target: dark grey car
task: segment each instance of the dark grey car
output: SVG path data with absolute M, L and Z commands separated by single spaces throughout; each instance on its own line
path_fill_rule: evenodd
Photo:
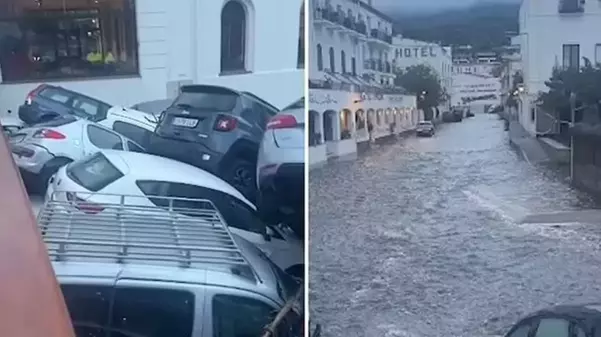
M 228 182 L 242 193 L 252 202 L 256 202 L 256 165 L 259 146 L 268 121 L 278 112 L 277 108 L 251 93 L 237 91 L 223 87 L 207 85 L 188 85 L 182 87 L 179 95 L 161 115 L 156 131 L 149 147 L 151 153 L 188 163 L 217 175 Z
M 72 115 L 92 121 L 96 122 L 105 119 L 109 110 L 111 105 L 97 99 L 57 86 L 45 84 L 41 84 L 29 93 L 26 98 L 24 104 L 19 107 L 18 114 L 19 118 L 25 123 L 30 126 L 49 121 L 61 116 L 68 115 Z

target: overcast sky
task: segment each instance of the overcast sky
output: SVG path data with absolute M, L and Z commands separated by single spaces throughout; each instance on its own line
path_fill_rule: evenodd
M 456 8 L 468 6 L 480 2 L 490 2 L 513 3 L 518 3 L 522 0 L 372 0 L 376 8 L 383 9 L 403 9 L 421 11 L 430 11 L 440 9 Z

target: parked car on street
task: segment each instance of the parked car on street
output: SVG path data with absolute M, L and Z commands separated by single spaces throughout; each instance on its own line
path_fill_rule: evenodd
M 131 108 L 131 109 L 147 113 L 158 116 L 169 107 L 170 107 L 174 100 L 172 99 L 161 99 L 159 100 L 146 101 L 135 104 Z
M 19 118 L 25 123 L 30 126 L 40 123 L 49 121 L 63 115 L 72 115 L 92 121 L 99 121 L 105 118 L 111 105 L 107 103 L 91 97 L 57 86 L 45 84 L 41 84 L 29 93 L 26 98 L 24 104 L 19 107 L 18 114 Z
M 417 123 L 416 132 L 417 136 L 423 136 L 432 137 L 435 133 L 435 129 L 434 124 L 430 121 L 421 121 Z
M 178 214 L 161 211 L 155 207 L 129 206 L 122 204 L 105 205 L 104 216 L 82 212 L 78 203 L 54 200 L 47 203 L 38 216 L 39 226 L 77 336 L 178 336 L 201 337 L 226 336 L 261 336 L 264 329 L 291 298 L 298 297 L 300 284 L 284 272 L 254 245 L 243 238 L 230 232 L 222 220 L 225 214 L 220 214 L 209 200 L 204 200 L 203 217 L 183 219 Z M 300 315 L 277 326 L 276 336 L 302 337 Z M 146 216 L 147 212 L 157 212 L 153 217 Z
M 190 198 L 186 200 L 177 200 L 174 205 L 178 208 L 195 209 L 202 208 L 203 203 L 194 200 L 207 199 L 214 203 L 232 232 L 241 236 L 255 244 L 283 269 L 292 274 L 302 275 L 304 254 L 302 242 L 286 224 L 268 225 L 260 219 L 255 206 L 238 191 L 226 182 L 210 173 L 187 164 L 166 158 L 146 154 L 117 151 L 102 151 L 60 169 L 52 179 L 46 195 L 47 201 L 57 191 L 65 191 L 69 193 L 57 194 L 58 201 L 81 201 L 89 205 L 100 205 L 114 203 L 119 199 L 118 195 L 128 195 L 129 204 L 145 207 L 155 207 L 164 208 L 168 206 L 165 198 Z
M 304 233 L 304 184 L 305 118 L 305 105 L 303 97 L 281 111 L 268 122 L 260 147 L 257 162 L 257 183 L 259 194 L 257 205 L 263 219 L 271 223 L 286 222 L 294 229 L 298 236 L 303 237 Z
M 45 193 L 50 177 L 62 166 L 96 152 L 101 149 L 110 149 L 141 152 L 145 151 L 140 145 L 112 130 L 96 123 L 75 117 L 71 115 L 64 115 L 49 122 L 39 124 L 35 127 L 25 128 L 10 136 L 10 142 L 13 159 L 20 170 L 24 182 L 32 191 Z
M 147 113 L 119 106 L 115 106 L 110 108 L 105 119 L 98 122 L 98 123 L 114 130 L 115 131 L 128 138 L 145 148 L 149 147 L 151 136 L 152 138 L 158 122 L 158 117 Z
M 505 336 L 508 337 L 545 337 L 549 336 L 564 337 L 597 337 L 600 330 L 601 332 L 601 303 L 591 303 L 593 304 L 573 305 L 561 305 L 548 308 L 532 313 L 521 319 L 513 326 Z
M 156 131 L 157 137 L 153 137 L 149 149 L 151 153 L 181 161 L 203 169 L 218 175 L 244 194 L 252 202 L 256 201 L 257 188 L 256 179 L 256 167 L 259 145 L 268 122 L 279 110 L 259 97 L 247 92 L 239 92 L 228 88 L 208 85 L 186 85 L 181 88 L 180 94 L 169 108 L 162 113 Z

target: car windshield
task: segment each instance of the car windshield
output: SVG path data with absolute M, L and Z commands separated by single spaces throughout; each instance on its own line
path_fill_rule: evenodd
M 81 186 L 91 191 L 96 192 L 100 190 L 124 176 L 122 172 L 109 161 L 102 153 L 99 152 L 94 155 L 79 162 L 75 162 L 67 167 L 67 173 L 68 177 Z

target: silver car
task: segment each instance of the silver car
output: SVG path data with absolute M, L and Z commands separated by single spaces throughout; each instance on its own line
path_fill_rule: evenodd
M 259 150 L 257 162 L 257 181 L 259 193 L 258 209 L 264 219 L 271 223 L 286 222 L 296 232 L 298 236 L 303 237 L 304 193 L 304 179 L 305 131 L 305 103 L 303 97 L 281 111 L 268 122 Z
M 10 143 L 13 158 L 20 171 L 25 184 L 31 191 L 44 193 L 50 179 L 58 169 L 68 163 L 99 151 L 101 149 L 110 149 L 141 152 L 146 152 L 140 145 L 114 131 L 99 124 L 67 115 L 46 123 L 39 124 L 31 128 L 25 128 L 14 134 L 10 135 Z
M 38 223 L 77 336 L 177 336 L 200 337 L 225 336 L 261 336 L 265 327 L 287 303 L 297 303 L 299 283 L 283 272 L 253 244 L 231 233 L 223 221 L 223 217 L 209 200 L 204 200 L 204 210 L 194 210 L 198 216 L 183 218 L 176 213 L 153 207 L 140 208 L 117 203 L 103 205 L 103 215 L 93 214 L 86 203 L 50 201 L 40 211 Z M 286 323 L 278 327 L 276 336 L 291 336 L 284 331 L 298 331 L 292 336 L 298 336 L 302 319 L 301 315 L 287 316 Z M 155 216 L 148 216 L 147 212 L 154 212 Z

